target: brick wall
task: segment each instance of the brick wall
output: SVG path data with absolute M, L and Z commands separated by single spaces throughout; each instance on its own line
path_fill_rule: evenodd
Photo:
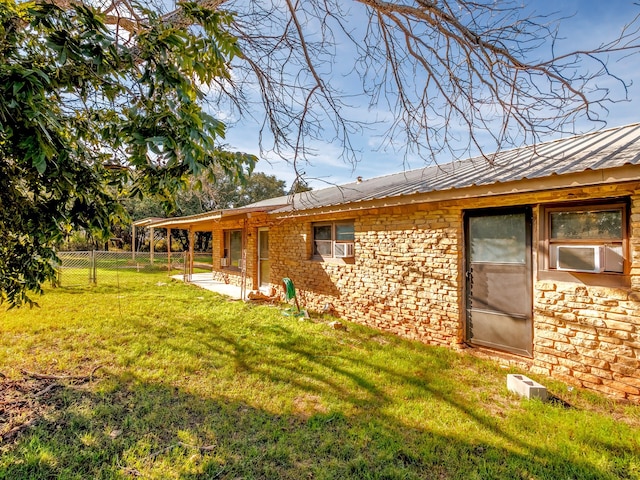
M 291 218 L 270 216 L 249 220 L 247 228 L 247 274 L 249 281 L 257 279 L 256 244 L 258 226 L 269 226 L 271 270 L 272 283 L 278 287 L 282 278 L 289 277 L 294 281 L 302 304 L 313 311 L 329 310 L 346 319 L 432 344 L 447 345 L 456 348 L 464 346 L 464 283 L 462 275 L 464 262 L 463 213 L 465 209 L 517 205 L 534 205 L 534 319 L 534 357 L 519 364 L 528 365 L 534 372 L 550 375 L 569 383 L 617 397 L 640 402 L 640 185 L 589 187 L 525 194 L 393 207 L 378 207 L 351 213 L 316 214 Z M 538 278 L 538 263 L 540 211 L 535 204 L 626 196 L 631 197 L 630 285 L 623 287 L 590 286 L 577 282 L 565 282 Z M 351 262 L 342 260 L 322 261 L 312 259 L 312 222 L 347 220 L 355 220 L 355 257 Z M 239 285 L 239 274 L 218 268 L 213 272 L 218 277 Z M 233 228 L 228 222 L 214 232 L 214 266 L 217 240 L 224 228 Z
M 316 310 L 332 309 L 343 318 L 397 333 L 406 337 L 438 344 L 458 344 L 463 341 L 458 300 L 461 288 L 459 274 L 461 230 L 456 226 L 462 221 L 460 209 L 439 210 L 404 207 L 385 211 L 374 210 L 357 216 L 346 214 L 326 218 L 321 216 L 314 217 L 313 221 L 355 219 L 355 263 L 337 259 L 330 261 L 312 260 L 311 220 L 289 221 L 270 229 L 272 268 L 272 279 L 290 277 L 307 307 Z
M 543 281 L 536 284 L 534 307 L 534 372 L 547 374 L 573 384 L 603 392 L 616 397 L 640 399 L 640 374 L 638 358 L 640 354 L 640 342 L 638 336 L 640 321 L 640 306 L 637 295 L 628 289 L 618 288 L 588 287 L 569 283 Z
M 640 401 L 640 196 L 632 195 L 631 200 L 631 228 L 630 253 L 632 260 L 629 288 L 612 288 L 589 286 L 566 282 L 540 281 L 535 284 L 534 315 L 534 371 L 550 375 L 571 384 L 599 391 L 611 396 Z

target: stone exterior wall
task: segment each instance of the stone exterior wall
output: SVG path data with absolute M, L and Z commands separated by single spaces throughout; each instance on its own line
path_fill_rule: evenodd
M 536 284 L 534 307 L 534 372 L 550 375 L 571 384 L 600 391 L 615 397 L 640 399 L 640 365 L 638 359 L 640 355 L 640 305 L 637 294 L 627 289 L 617 288 L 588 287 L 569 283 L 544 281 Z
M 294 281 L 302 304 L 312 310 L 333 312 L 343 318 L 427 343 L 465 348 L 464 248 L 463 215 L 466 209 L 529 205 L 533 207 L 534 297 L 533 304 L 534 354 L 532 359 L 520 358 L 519 365 L 525 364 L 534 372 L 549 375 L 571 384 L 640 403 L 640 185 L 613 186 L 581 188 L 417 204 L 398 207 L 373 207 L 354 212 L 326 213 L 319 212 L 291 217 L 268 215 L 246 221 L 248 290 L 257 284 L 256 244 L 258 227 L 269 227 L 272 284 L 278 288 L 282 278 L 289 277 Z M 538 205 L 549 203 L 616 197 L 631 198 L 630 252 L 631 266 L 628 285 L 615 287 L 545 279 L 539 270 L 541 210 Z M 350 261 L 337 259 L 325 261 L 312 259 L 312 226 L 314 222 L 347 220 L 352 218 L 355 228 L 355 258 Z M 223 222 L 214 231 L 214 266 L 219 265 L 215 257 L 222 247 L 222 230 L 244 224 Z M 240 273 L 214 267 L 214 277 L 239 284 Z
M 461 221 L 461 210 L 433 209 L 424 205 L 420 207 L 404 207 L 385 211 L 373 210 L 359 215 L 347 214 L 314 217 L 313 221 L 354 219 L 356 260 L 352 264 L 342 260 L 322 261 L 312 259 L 312 220 L 288 221 L 269 230 L 272 247 L 271 252 L 273 278 L 289 277 L 293 280 L 306 307 L 317 310 L 330 309 L 343 318 L 393 332 L 406 337 L 439 344 L 459 344 L 462 340 L 459 304 L 461 289 L 459 272 L 461 231 L 458 226 Z
M 553 376 L 571 384 L 599 391 L 611 396 L 640 401 L 640 195 L 631 195 L 630 255 L 632 260 L 629 288 L 616 288 L 589 286 L 568 282 L 540 281 L 535 284 L 534 313 L 534 360 L 533 371 Z

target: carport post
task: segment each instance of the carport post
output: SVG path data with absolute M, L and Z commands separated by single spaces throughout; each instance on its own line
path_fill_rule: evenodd
M 166 243 L 167 247 L 168 270 L 169 272 L 171 269 L 171 228 L 167 228 L 167 239 Z
M 136 241 L 136 228 L 135 224 L 132 224 L 132 260 L 135 261 Z
M 153 265 L 154 263 L 154 246 L 155 234 L 154 227 L 150 227 L 150 264 Z
M 191 281 L 194 268 L 194 231 L 192 226 L 189 226 L 189 263 L 188 270 L 189 274 L 188 281 Z

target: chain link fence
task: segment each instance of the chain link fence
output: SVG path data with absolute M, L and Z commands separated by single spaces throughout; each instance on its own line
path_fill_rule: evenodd
M 173 269 L 184 273 L 186 262 L 186 253 L 180 252 L 171 252 L 171 265 L 169 265 L 168 253 L 154 253 L 153 257 L 149 252 L 136 252 L 135 259 L 130 252 L 90 251 L 78 251 L 70 252 L 58 252 L 60 262 L 56 267 L 58 273 L 57 284 L 64 287 L 83 286 L 93 284 L 117 284 L 119 272 L 126 270 L 139 272 L 164 270 Z

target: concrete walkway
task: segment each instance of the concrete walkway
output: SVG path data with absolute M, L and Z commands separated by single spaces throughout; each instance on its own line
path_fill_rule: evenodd
M 201 288 L 211 291 L 236 299 L 241 299 L 241 287 L 213 280 L 211 273 L 197 273 L 192 274 L 190 284 L 195 285 Z M 170 277 L 184 282 L 184 275 L 174 275 Z

